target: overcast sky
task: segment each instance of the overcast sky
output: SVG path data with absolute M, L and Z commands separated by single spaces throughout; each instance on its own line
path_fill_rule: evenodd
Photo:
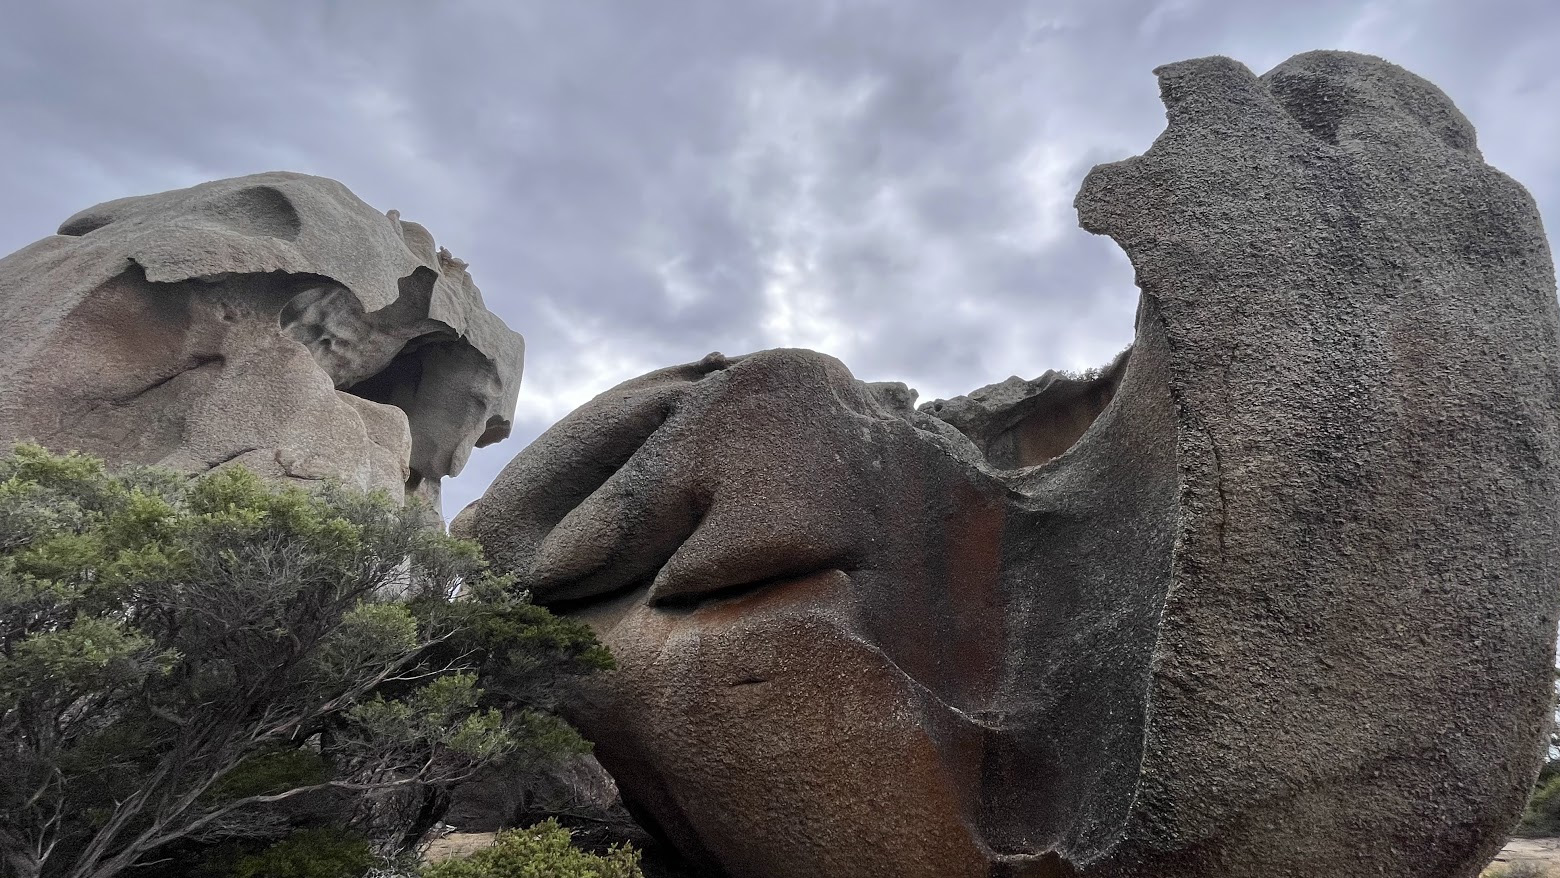
M 1437 82 L 1476 124 L 1486 159 L 1530 187 L 1552 224 L 1560 228 L 1560 3 L 1553 0 L 1042 0 L 840 0 L 560 0 L 80 2 L 5 0 L 0 35 L 0 253 L 50 234 L 62 219 L 96 202 L 278 168 L 336 177 L 381 211 L 395 207 L 468 262 L 489 306 L 528 338 L 528 358 L 514 438 L 477 454 L 444 494 L 450 515 L 479 494 L 512 454 L 573 407 L 625 377 L 706 354 L 800 345 L 839 356 L 864 380 L 904 380 L 930 400 L 1017 375 L 1102 364 L 1129 342 L 1136 294 L 1127 262 L 1111 242 L 1079 231 L 1070 201 L 1089 166 L 1143 152 L 1164 124 L 1151 69 L 1171 60 L 1226 53 L 1262 73 L 1295 52 L 1331 47 L 1379 54 Z

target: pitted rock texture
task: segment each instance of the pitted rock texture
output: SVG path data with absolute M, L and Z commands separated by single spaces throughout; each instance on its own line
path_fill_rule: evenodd
M 993 467 L 1015 469 L 1044 463 L 1071 448 L 1111 401 L 1125 371 L 1129 355 L 1126 351 L 1106 368 L 1083 375 L 1071 375 L 1053 370 L 1027 381 L 1016 376 L 949 400 L 936 400 L 922 405 L 921 410 L 958 428 L 979 448 Z
M 1560 584 L 1560 320 L 1551 259 L 1531 197 L 1480 159 L 1470 125 L 1434 86 L 1375 57 L 1312 52 L 1259 77 L 1224 57 L 1183 62 L 1158 70 L 1170 124 L 1146 155 L 1093 170 L 1076 201 L 1084 228 L 1114 237 L 1131 257 L 1142 292 L 1132 350 L 1096 375 L 1017 381 L 913 411 L 908 391 L 860 383 L 836 360 L 807 351 L 771 351 L 665 369 L 602 393 L 529 446 L 455 523 L 542 600 L 596 625 L 619 660 L 569 707 L 636 814 L 706 874 L 752 878 L 1016 876 L 1295 878 L 1327 875 L 1471 878 L 1498 848 L 1533 779 L 1548 702 Z
M 156 463 L 192 473 L 242 463 L 270 477 L 307 481 L 327 478 L 437 502 L 439 479 L 459 472 L 472 448 L 508 436 L 523 363 L 523 340 L 486 308 L 463 263 L 438 247 L 424 227 L 371 209 L 335 180 L 278 172 L 211 182 L 186 189 L 111 201 L 72 216 L 52 235 L 0 260 L 0 367 L 9 378 L 0 386 L 0 443 L 32 438 L 54 448 L 86 450 L 117 463 Z

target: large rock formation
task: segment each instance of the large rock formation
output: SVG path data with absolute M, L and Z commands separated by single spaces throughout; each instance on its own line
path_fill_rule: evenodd
M 838 361 L 806 351 L 773 351 L 664 369 L 604 393 L 536 440 L 457 523 L 546 602 L 596 623 L 620 662 L 571 708 L 635 811 L 707 873 L 737 876 L 1087 876 L 1092 877 L 1475 876 L 1518 813 L 1536 767 L 1560 601 L 1560 323 L 1550 256 L 1531 197 L 1481 160 L 1470 125 L 1434 86 L 1377 58 L 1313 52 L 1259 77 L 1223 57 L 1184 62 L 1158 70 L 1170 125 L 1145 156 L 1094 169 L 1076 202 L 1085 229 L 1114 237 L 1131 256 L 1142 292 L 1133 349 L 1100 374 L 1016 382 L 912 411 L 901 388 L 858 383 Z
M 437 504 L 439 479 L 459 472 L 472 448 L 507 437 L 522 369 L 523 341 L 486 308 L 463 263 L 438 248 L 424 227 L 375 211 L 335 181 L 293 173 L 267 173 L 101 204 L 65 220 L 58 232 L 0 261 L 0 444 L 28 438 L 56 448 L 84 450 L 118 463 L 157 463 L 191 473 L 242 464 L 271 477 L 308 481 L 332 477 L 353 486 L 409 493 Z

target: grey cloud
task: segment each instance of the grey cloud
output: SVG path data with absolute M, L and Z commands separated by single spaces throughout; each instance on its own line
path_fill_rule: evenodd
M 1560 212 L 1559 81 L 1549 57 L 1560 40 L 1560 8 L 1545 0 L 1325 0 L 1309 4 L 1230 0 L 1003 0 L 966 4 L 910 0 L 613 3 L 254 0 L 246 3 L 72 1 L 18 5 L 0 36 L 1 182 L 10 207 L 0 225 L 0 250 L 8 251 L 50 232 L 59 220 L 96 201 L 277 167 L 338 177 L 374 206 L 399 209 L 468 261 L 492 308 L 528 337 L 529 362 L 514 439 L 478 453 L 445 495 L 451 511 L 476 495 L 509 457 L 567 407 L 637 371 L 704 355 L 786 344 L 827 345 L 864 378 L 906 380 L 927 396 L 955 394 L 1007 376 L 1104 362 L 1129 339 L 1135 298 L 1130 268 L 1112 244 L 1077 230 L 1069 202 L 1088 166 L 1141 152 L 1163 125 L 1151 68 L 1180 58 L 1227 53 L 1261 70 L 1296 52 L 1325 46 L 1376 52 L 1424 74 L 1447 90 L 1479 127 L 1487 158 L 1529 186 L 1551 217 Z

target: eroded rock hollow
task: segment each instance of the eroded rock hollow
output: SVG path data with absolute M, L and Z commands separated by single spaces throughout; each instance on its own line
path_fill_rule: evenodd
M 328 478 L 438 503 L 439 480 L 460 471 L 472 449 L 508 436 L 523 363 L 523 340 L 487 310 L 463 263 L 438 247 L 424 227 L 374 210 L 333 180 L 278 171 L 100 204 L 66 220 L 56 233 L 0 261 L 0 444 L 29 438 L 58 449 L 79 449 L 118 463 L 160 464 L 191 473 L 240 464 L 274 479 L 313 481 Z
M 635 812 L 705 872 L 747 878 L 1034 876 L 1154 878 L 1376 875 L 1472 877 L 1500 845 L 1533 779 L 1549 690 L 1560 582 L 1555 545 L 1560 516 L 1560 324 L 1551 258 L 1532 198 L 1481 159 L 1470 124 L 1435 86 L 1378 58 L 1327 52 L 1297 56 L 1261 77 L 1224 57 L 1187 61 L 1158 70 L 1169 126 L 1145 155 L 1093 170 L 1076 200 L 1083 227 L 1114 238 L 1131 257 L 1142 293 L 1132 349 L 1098 375 L 1015 381 L 913 410 L 903 386 L 863 384 L 825 355 L 786 349 L 668 368 L 606 391 L 526 448 L 457 524 L 547 603 L 595 623 L 619 661 L 570 707 Z

